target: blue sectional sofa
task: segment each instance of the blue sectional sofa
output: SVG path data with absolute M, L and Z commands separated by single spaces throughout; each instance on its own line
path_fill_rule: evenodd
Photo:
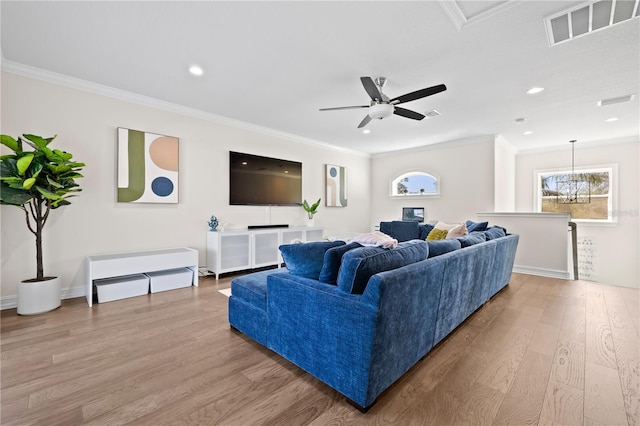
M 400 242 L 396 248 L 364 247 L 354 244 L 320 242 L 280 247 L 288 268 L 263 271 L 236 278 L 232 282 L 232 293 L 229 299 L 229 320 L 231 326 L 274 351 L 341 393 L 360 409 L 366 411 L 381 393 L 390 386 L 485 302 L 509 283 L 518 241 L 518 235 L 491 236 L 489 241 L 475 234 L 475 243 L 463 245 L 458 239 L 433 242 L 415 239 Z M 443 253 L 429 258 L 431 248 Z M 432 242 L 452 246 L 445 250 Z

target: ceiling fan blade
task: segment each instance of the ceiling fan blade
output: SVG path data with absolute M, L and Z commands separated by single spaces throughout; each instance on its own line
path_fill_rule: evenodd
M 364 127 L 371 121 L 371 117 L 368 115 L 366 115 L 363 120 L 362 120 L 358 126 L 358 128 L 360 128 Z
M 426 117 L 424 115 L 414 111 L 399 107 L 396 106 L 394 109 L 394 114 L 404 117 L 416 120 L 421 120 Z
M 370 77 L 360 77 L 361 81 L 366 91 L 371 98 L 371 99 L 375 101 L 379 101 L 383 100 L 382 95 L 376 85 Z
M 439 93 L 447 89 L 444 84 L 434 86 L 419 90 L 403 95 L 397 97 L 390 100 L 389 102 L 395 105 L 419 99 Z
M 368 108 L 369 108 L 368 104 L 363 106 L 354 106 L 336 107 L 324 108 L 320 108 L 319 111 L 341 110 L 355 109 Z

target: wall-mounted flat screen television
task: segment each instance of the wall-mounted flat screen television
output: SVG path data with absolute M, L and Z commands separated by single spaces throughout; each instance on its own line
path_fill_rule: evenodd
M 230 175 L 229 179 L 230 187 L 230 205 L 299 205 L 302 201 L 302 163 L 297 162 L 230 151 Z

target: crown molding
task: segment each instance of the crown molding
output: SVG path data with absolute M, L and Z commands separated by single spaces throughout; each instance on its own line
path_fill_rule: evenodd
M 189 117 L 224 125 L 265 135 L 330 150 L 349 153 L 357 156 L 370 157 L 369 153 L 343 148 L 313 139 L 234 119 L 146 96 L 100 84 L 76 78 L 4 59 L 1 62 L 0 69 L 4 72 L 38 80 L 90 93 L 169 112 Z
M 637 135 L 633 136 L 607 140 L 585 141 L 579 141 L 579 147 L 583 148 L 607 146 L 616 144 L 633 143 L 640 143 L 640 137 Z M 569 149 L 566 143 L 543 147 L 518 150 L 516 156 L 543 153 L 558 151 L 565 151 Z

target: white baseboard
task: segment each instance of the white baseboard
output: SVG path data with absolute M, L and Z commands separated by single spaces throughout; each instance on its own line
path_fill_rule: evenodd
M 571 279 L 571 274 L 566 271 L 558 270 L 543 268 L 532 267 L 526 266 L 514 265 L 513 272 L 518 273 L 554 278 L 563 279 Z
M 62 289 L 61 299 L 68 299 L 80 297 L 85 297 L 85 291 L 84 287 L 72 287 L 74 288 Z M 12 309 L 17 307 L 17 295 L 11 295 L 9 296 L 2 296 L 0 299 L 0 310 Z

